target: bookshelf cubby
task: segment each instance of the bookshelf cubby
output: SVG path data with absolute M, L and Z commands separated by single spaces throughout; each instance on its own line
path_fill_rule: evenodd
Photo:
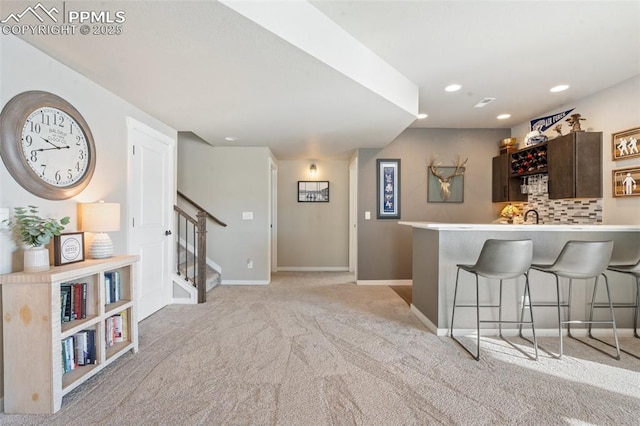
M 6 413 L 54 413 L 60 409 L 63 396 L 80 385 L 128 351 L 138 352 L 138 340 L 135 293 L 136 264 L 140 256 L 118 256 L 105 259 L 92 259 L 77 263 L 52 268 L 46 271 L 31 273 L 19 272 L 0 276 L 2 288 L 4 367 L 4 408 Z M 64 374 L 62 354 L 62 340 L 84 330 L 95 330 L 95 364 L 80 366 Z M 61 318 L 60 285 L 74 282 L 87 282 L 86 318 L 63 322 Z M 107 347 L 105 329 L 108 317 L 125 312 L 126 318 L 125 340 Z M 120 300 L 107 304 L 105 296 L 105 272 L 118 271 L 121 279 Z

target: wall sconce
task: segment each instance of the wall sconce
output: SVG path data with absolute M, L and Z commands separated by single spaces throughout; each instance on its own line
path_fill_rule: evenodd
M 315 176 L 317 173 L 317 168 L 315 164 L 314 163 L 310 165 L 309 172 L 311 176 Z
M 105 203 L 101 201 L 96 203 L 87 203 L 81 204 L 81 227 L 83 231 L 91 232 L 96 234 L 89 249 L 89 257 L 96 259 L 107 258 L 113 256 L 113 245 L 109 235 L 105 232 L 120 231 L 120 203 Z

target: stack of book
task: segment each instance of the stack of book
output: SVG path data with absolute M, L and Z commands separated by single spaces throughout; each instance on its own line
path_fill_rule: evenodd
M 66 322 L 86 318 L 87 283 L 63 283 L 60 285 L 61 321 Z
M 110 347 L 117 343 L 125 342 L 129 340 L 128 329 L 128 315 L 126 310 L 114 315 L 106 319 L 105 326 L 105 336 L 106 346 Z
M 104 273 L 105 279 L 104 278 L 105 286 L 105 303 L 108 304 L 118 302 L 121 298 L 121 297 L 120 271 L 108 271 Z
M 62 364 L 63 372 L 66 373 L 79 367 L 96 363 L 95 330 L 93 329 L 84 330 L 62 340 Z

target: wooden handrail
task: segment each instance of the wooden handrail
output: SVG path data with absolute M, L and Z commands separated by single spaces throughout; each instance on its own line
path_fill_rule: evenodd
M 177 194 L 181 197 L 186 201 L 199 210 L 205 213 L 209 219 L 213 220 L 214 222 L 223 227 L 227 227 L 227 224 L 223 222 L 214 216 L 205 209 L 181 192 L 177 190 Z

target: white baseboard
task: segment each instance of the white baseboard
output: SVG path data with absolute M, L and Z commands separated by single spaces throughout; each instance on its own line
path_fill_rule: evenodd
M 288 267 L 278 266 L 278 272 L 348 272 L 349 270 L 348 266 L 342 267 Z
M 432 332 L 438 336 L 442 337 L 443 336 L 447 336 L 447 330 L 438 329 L 436 325 L 434 324 L 421 312 L 411 303 L 410 309 L 413 314 Z
M 357 280 L 357 285 L 370 285 L 381 286 L 379 285 L 386 286 L 412 286 L 412 280 Z
M 197 304 L 197 302 L 191 299 L 187 298 L 172 298 L 171 303 L 172 304 Z
M 267 285 L 271 282 L 268 280 L 222 280 L 221 285 Z

